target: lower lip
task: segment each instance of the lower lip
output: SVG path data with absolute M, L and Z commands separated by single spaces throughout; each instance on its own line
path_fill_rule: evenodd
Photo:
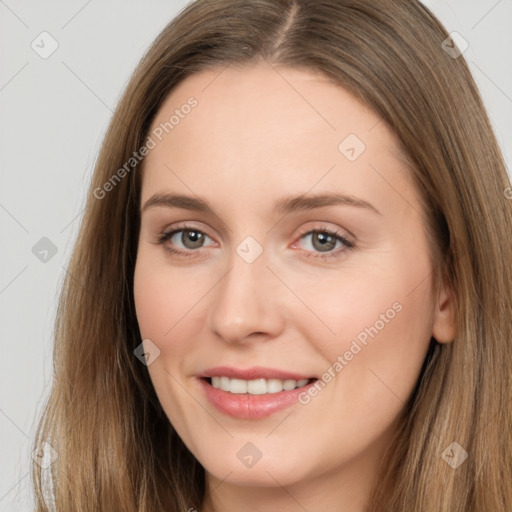
M 230 393 L 214 387 L 205 379 L 201 378 L 199 380 L 209 402 L 221 412 L 228 415 L 236 418 L 253 420 L 267 417 L 276 412 L 291 406 L 298 402 L 298 398 L 300 394 L 306 392 L 310 387 L 314 385 L 315 381 L 312 382 L 303 387 L 288 391 L 284 391 L 259 395 L 241 394 Z

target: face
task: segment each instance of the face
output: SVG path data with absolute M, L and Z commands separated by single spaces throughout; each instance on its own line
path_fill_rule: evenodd
M 377 115 L 336 84 L 317 72 L 269 66 L 263 63 L 244 68 L 206 71 L 190 76 L 173 91 L 158 112 L 151 133 L 179 111 L 179 121 L 158 140 L 145 159 L 141 197 L 141 226 L 134 285 L 136 309 L 141 336 L 151 358 L 148 370 L 160 402 L 174 428 L 205 469 L 208 477 L 239 485 L 270 486 L 326 481 L 328 475 L 367 473 L 380 461 L 416 382 L 432 335 L 443 337 L 443 320 L 432 286 L 431 265 L 420 202 L 397 140 Z M 194 108 L 182 108 L 192 96 L 198 101 Z

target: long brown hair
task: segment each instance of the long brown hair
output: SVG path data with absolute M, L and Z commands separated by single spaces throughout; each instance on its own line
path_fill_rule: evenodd
M 321 71 L 370 106 L 397 135 L 411 162 L 414 181 L 421 193 L 436 286 L 445 280 L 455 292 L 458 333 L 453 343 L 440 344 L 433 340 L 412 397 L 404 408 L 404 421 L 382 467 L 369 510 L 395 512 L 428 512 L 437 511 L 492 512 L 512 510 L 512 211 L 510 181 L 482 101 L 463 57 L 442 49 L 449 35 L 428 9 L 416 0 L 197 0 L 186 7 L 160 34 L 134 73 L 116 109 L 96 163 L 86 207 L 61 294 L 56 322 L 53 385 L 34 446 L 47 441 L 59 456 L 47 470 L 34 462 L 33 475 L 38 510 L 151 512 L 199 510 L 205 493 L 204 471 L 173 430 L 158 401 L 145 367 L 133 354 L 141 341 L 133 302 L 133 278 L 138 239 L 141 166 L 129 159 L 146 143 L 150 124 L 166 96 L 186 77 L 201 70 L 253 64 L 261 58 L 270 64 Z M 468 458 L 455 469 L 449 458 L 467 452 Z

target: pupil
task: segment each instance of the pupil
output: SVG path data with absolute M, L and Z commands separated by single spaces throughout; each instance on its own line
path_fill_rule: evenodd
M 193 248 L 200 247 L 202 242 L 202 233 L 190 230 L 188 230 L 183 232 L 182 239 L 182 243 L 189 248 Z
M 334 237 L 328 234 L 322 233 L 317 233 L 317 237 L 313 237 L 313 245 L 318 249 L 325 252 L 326 251 L 333 248 L 335 244 L 335 240 Z M 315 242 L 319 241 L 320 245 L 316 246 Z

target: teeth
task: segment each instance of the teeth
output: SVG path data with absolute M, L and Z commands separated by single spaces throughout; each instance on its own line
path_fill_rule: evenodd
M 260 395 L 270 393 L 274 393 L 292 390 L 296 388 L 305 386 L 309 381 L 309 379 L 302 379 L 297 381 L 292 379 L 281 380 L 279 379 L 259 379 L 251 380 L 233 379 L 223 376 L 216 376 L 211 378 L 212 387 L 236 394 L 243 394 L 247 393 L 253 395 Z
M 238 394 L 242 394 L 247 392 L 247 381 L 239 379 L 230 379 L 229 386 L 229 391 L 232 393 Z
M 267 382 L 267 392 L 270 393 L 274 393 L 279 392 L 283 390 L 283 383 L 281 380 L 277 379 L 268 379 Z

